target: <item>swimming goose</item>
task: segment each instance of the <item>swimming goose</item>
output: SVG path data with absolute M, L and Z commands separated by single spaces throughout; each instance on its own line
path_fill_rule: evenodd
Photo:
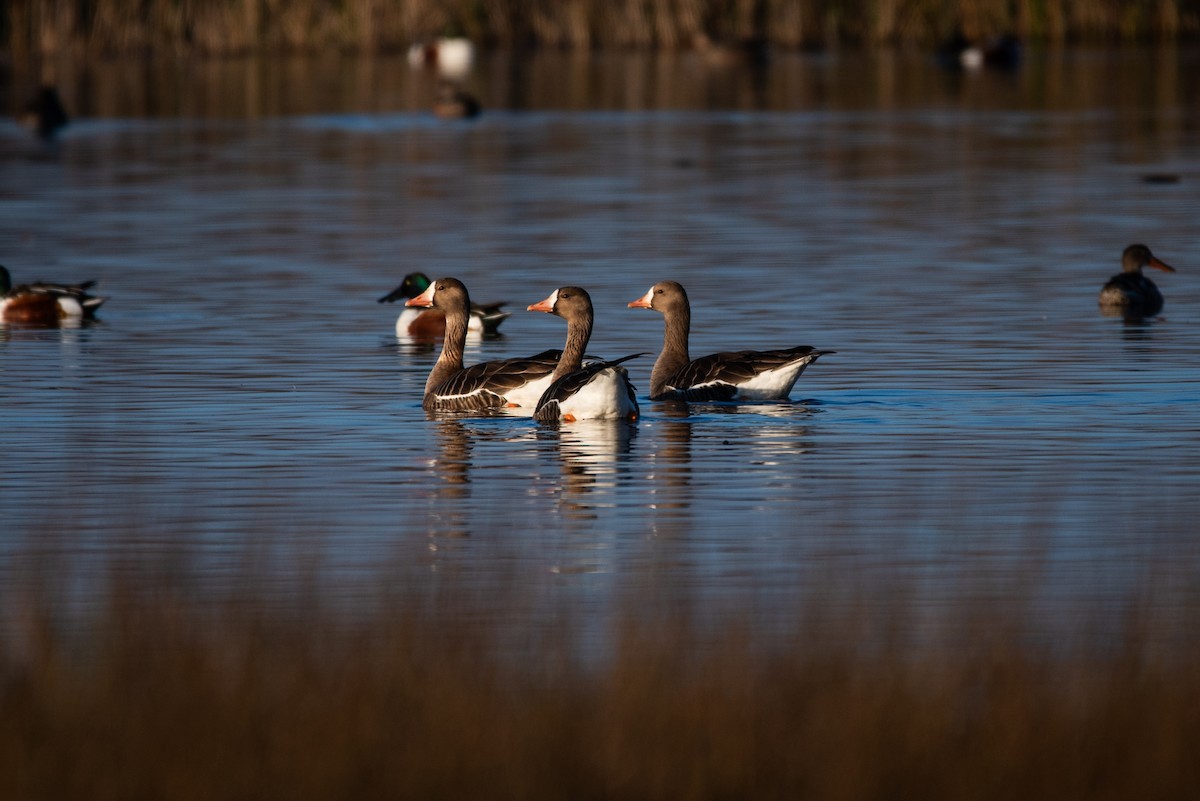
M 463 351 L 466 340 L 470 302 L 466 287 L 458 279 L 447 277 L 432 282 L 420 295 L 407 301 L 405 306 L 440 309 L 446 316 L 446 328 L 443 348 L 429 376 L 424 390 L 423 407 L 430 410 L 479 410 L 504 407 L 520 407 L 532 412 L 539 398 L 551 382 L 551 376 L 558 364 L 561 351 L 551 350 L 526 358 L 497 360 L 479 363 L 467 368 L 463 367 Z
M 397 319 L 395 328 L 397 336 L 428 337 L 444 336 L 445 331 L 445 315 L 437 309 L 422 309 L 405 307 Z M 511 314 L 500 310 L 504 302 L 485 304 L 472 303 L 467 335 L 490 336 L 497 334 L 499 324 Z M 386 295 L 378 299 L 379 303 L 390 303 L 401 299 L 408 300 L 421 294 L 430 284 L 430 279 L 423 273 L 416 272 L 406 275 L 401 285 Z
M 21 323 L 39 325 L 57 325 L 62 321 L 80 320 L 93 317 L 99 306 L 105 302 L 106 298 L 93 296 L 86 292 L 96 281 L 89 281 L 76 285 L 63 285 L 40 282 L 12 287 L 10 272 L 0 265 L 0 320 L 11 323 Z
M 1099 304 L 1103 309 L 1131 316 L 1154 316 L 1163 308 L 1163 297 L 1153 282 L 1142 274 L 1143 267 L 1150 266 L 1166 272 L 1175 272 L 1174 268 L 1157 259 L 1146 245 L 1134 244 L 1127 247 L 1122 254 L 1122 272 L 1112 277 L 1102 288 L 1099 298 Z
M 596 361 L 584 366 L 583 359 L 593 325 L 593 307 L 589 294 L 583 288 L 568 286 L 559 288 L 543 301 L 528 306 L 527 310 L 545 312 L 564 318 L 567 322 L 567 338 L 561 357 L 552 377 L 553 383 L 547 388 L 535 407 L 534 418 L 542 422 L 572 421 L 587 419 L 615 419 L 636 420 L 639 414 L 635 387 L 630 383 L 626 370 L 618 365 L 643 354 L 633 354 L 613 361 Z
M 663 313 L 665 322 L 664 346 L 652 370 L 650 396 L 654 400 L 674 400 L 698 402 L 786 399 L 798 377 L 806 366 L 830 351 L 820 351 L 806 345 L 783 350 L 722 352 L 691 360 L 688 353 L 688 341 L 690 326 L 690 307 L 684 287 L 673 281 L 663 281 L 652 286 L 645 296 L 629 303 L 628 307 L 651 309 Z

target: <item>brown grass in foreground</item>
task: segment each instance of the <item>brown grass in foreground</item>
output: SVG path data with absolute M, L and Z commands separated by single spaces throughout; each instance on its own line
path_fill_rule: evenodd
M 675 48 L 692 46 L 700 33 L 717 40 L 760 38 L 781 47 L 857 44 L 928 43 L 942 39 L 958 26 L 974 37 L 1012 31 L 1026 38 L 1054 41 L 1175 38 L 1200 33 L 1200 7 L 1191 0 L 1160 0 L 1134 3 L 1127 0 L 634 0 L 290 0 L 211 0 L 192 2 L 173 0 L 12 0 L 0 5 L 0 49 L 48 54 L 71 48 L 97 53 L 134 55 L 153 50 L 227 54 L 260 51 L 392 50 L 449 31 L 466 35 L 480 43 L 507 48 L 529 46 L 584 48 Z
M 807 602 L 802 621 L 769 638 L 737 623 L 700 625 L 687 614 L 629 614 L 598 654 L 578 633 L 588 622 L 567 610 L 549 625 L 514 619 L 516 612 L 454 597 L 378 601 L 370 612 L 325 608 L 311 598 L 205 597 L 165 579 L 134 586 L 119 581 L 99 607 L 74 605 L 45 591 L 0 596 L 0 798 L 12 801 L 48 799 L 449 799 L 732 799 L 1186 799 L 1200 787 L 1200 652 L 1195 621 L 1152 621 L 1143 616 L 1120 633 L 1054 642 L 1021 635 L 1019 614 L 980 606 L 933 638 L 901 608 L 873 625 L 842 607 Z M 1170 638 L 1145 636 L 1160 622 L 1173 625 Z

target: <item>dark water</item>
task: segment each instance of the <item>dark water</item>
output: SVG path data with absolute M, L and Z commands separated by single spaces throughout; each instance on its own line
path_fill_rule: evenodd
M 1196 560 L 1200 477 L 1200 111 L 1193 51 L 1034 54 L 1018 74 L 944 75 L 926 57 L 786 56 L 763 73 L 709 70 L 685 58 L 543 56 L 528 62 L 485 59 L 469 80 L 488 110 L 476 122 L 440 122 L 424 110 L 434 87 L 400 61 L 96 67 L 63 87 L 78 114 L 54 158 L 40 158 L 13 122 L 0 124 L 0 259 L 19 280 L 97 280 L 108 300 L 97 324 L 77 329 L 0 328 L 0 402 L 5 440 L 0 462 L 0 545 L 8 553 L 43 547 L 99 557 L 145 555 L 184 544 L 198 563 L 262 539 L 351 570 L 395 560 L 424 569 L 586 590 L 602 600 L 612 588 L 685 585 L 714 598 L 752 597 L 845 569 L 866 581 L 901 574 L 931 598 L 950 598 L 966 584 L 1032 577 L 1042 594 L 1109 600 Z M 693 299 L 692 352 L 805 344 L 838 351 L 807 370 L 787 404 L 676 409 L 645 401 L 639 425 L 583 423 L 552 430 L 518 418 L 428 419 L 419 396 L 437 347 L 394 337 L 395 308 L 374 302 L 411 270 L 462 277 L 477 300 L 506 299 L 514 312 L 497 339 L 471 345 L 467 361 L 532 353 L 562 343 L 562 321 L 520 310 L 568 282 L 590 289 L 598 315 L 590 352 L 614 356 L 661 346 L 661 317 L 625 306 L 661 277 L 682 280 Z M 1095 298 L 1126 245 L 1141 240 L 1180 272 L 1153 276 L 1168 299 L 1161 318 L 1137 323 L 1101 316 Z M 643 395 L 653 357 L 629 365 Z

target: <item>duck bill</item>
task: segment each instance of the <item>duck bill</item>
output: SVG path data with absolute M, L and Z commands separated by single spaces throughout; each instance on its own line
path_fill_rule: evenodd
M 1147 265 L 1166 272 L 1176 272 L 1174 268 L 1155 257 L 1152 256 Z
M 653 287 L 642 297 L 627 304 L 628 308 L 637 308 L 652 309 Z
M 558 290 L 555 290 L 551 295 L 542 301 L 528 306 L 526 311 L 536 311 L 550 313 L 554 313 L 554 307 L 557 301 Z
M 413 307 L 428 308 L 434 306 L 434 296 L 437 282 L 433 282 L 419 295 L 404 302 L 406 307 Z
M 391 303 L 405 297 L 405 293 L 403 291 L 403 287 L 402 285 L 384 296 L 380 297 L 377 302 L 380 303 Z

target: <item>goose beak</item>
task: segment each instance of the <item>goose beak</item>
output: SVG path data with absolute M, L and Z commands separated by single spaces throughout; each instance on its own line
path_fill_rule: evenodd
M 419 295 L 404 302 L 406 307 L 415 307 L 428 308 L 434 306 L 434 296 L 437 282 L 433 282 Z
M 1151 256 L 1147 266 L 1153 267 L 1166 272 L 1174 272 L 1177 270 L 1155 257 Z
M 528 306 L 526 311 L 537 311 L 549 313 L 553 313 L 555 305 L 557 301 L 558 290 L 555 290 L 551 295 L 544 300 Z
M 637 308 L 652 309 L 653 287 L 642 297 L 627 304 L 628 308 Z

